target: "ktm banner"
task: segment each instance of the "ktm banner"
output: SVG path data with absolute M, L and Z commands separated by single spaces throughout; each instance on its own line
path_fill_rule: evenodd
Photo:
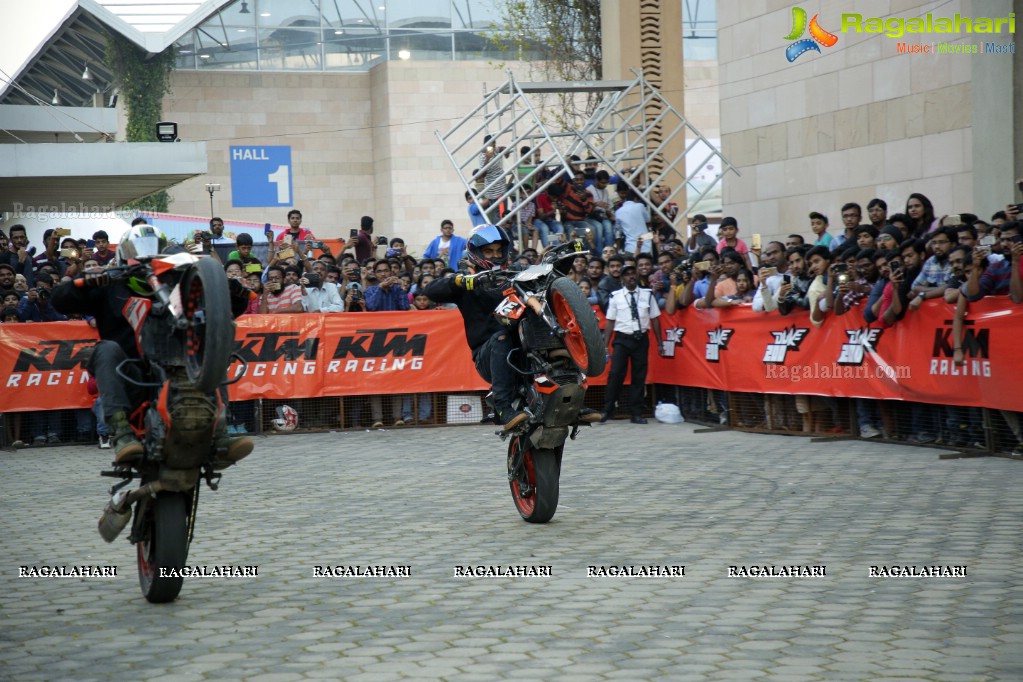
M 802 394 L 908 400 L 1023 411 L 1023 393 L 1013 385 L 1023 374 L 1023 363 L 1015 344 L 1023 325 L 1023 309 L 998 296 L 971 305 L 964 338 L 965 366 L 953 363 L 952 306 L 932 300 L 888 330 L 866 324 L 857 309 L 838 318 L 830 314 L 822 328 L 813 328 L 805 311 L 788 315 L 754 313 L 746 309 L 685 310 L 660 319 L 675 356 L 661 359 L 652 343 L 648 382 L 747 392 Z M 236 319 L 236 353 L 245 361 L 232 363 L 228 377 L 240 379 L 228 389 L 232 400 L 468 391 L 488 388 L 477 374 L 465 342 L 461 316 L 456 311 L 245 316 Z M 0 324 L 0 412 L 90 407 L 85 367 L 97 333 L 84 322 L 31 324 Z M 606 383 L 606 375 L 589 380 L 592 386 Z
M 808 312 L 802 311 L 783 316 L 777 313 L 755 313 L 748 309 L 687 309 L 671 317 L 661 316 L 662 330 L 674 343 L 674 358 L 660 358 L 652 354 L 648 381 L 742 392 L 803 394 L 903 400 L 1023 411 L 1023 393 L 1016 384 L 1023 376 L 1023 358 L 1018 345 L 1023 329 L 1023 306 L 1013 305 L 1006 297 L 989 297 L 971 305 L 962 336 L 965 364 L 954 364 L 953 320 L 954 306 L 939 300 L 929 301 L 888 329 L 865 323 L 859 307 L 841 316 L 828 315 L 823 326 L 816 329 L 810 322 Z

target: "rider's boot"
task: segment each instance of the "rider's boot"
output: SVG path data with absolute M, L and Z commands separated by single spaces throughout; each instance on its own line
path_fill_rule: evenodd
M 124 412 L 119 412 L 111 416 L 107 421 L 112 433 L 113 447 L 115 451 L 115 462 L 120 463 L 125 463 L 133 460 L 141 456 L 143 452 L 143 446 L 136 438 L 130 426 L 127 416 Z
M 238 437 L 230 437 L 227 432 L 226 424 L 222 419 L 218 424 L 217 429 L 214 434 L 214 444 L 216 451 L 214 462 L 214 469 L 221 470 L 230 466 L 244 458 L 251 453 L 254 447 L 254 443 L 252 439 L 246 436 Z
M 600 422 L 602 418 L 602 414 L 598 411 L 588 408 L 581 408 L 578 419 L 580 423 L 595 423 Z
M 502 408 L 497 408 L 495 412 L 495 416 L 503 426 L 503 431 L 510 431 L 515 429 L 528 419 L 528 413 L 524 411 L 516 411 L 509 407 Z

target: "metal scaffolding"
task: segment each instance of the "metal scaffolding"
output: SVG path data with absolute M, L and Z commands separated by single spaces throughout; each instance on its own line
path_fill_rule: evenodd
M 633 69 L 634 81 L 606 81 L 518 83 L 508 70 L 508 82 L 484 95 L 483 100 L 446 133 L 435 132 L 458 176 L 482 213 L 494 217 L 495 206 L 505 205 L 501 220 L 510 225 L 519 224 L 519 237 L 522 244 L 521 222 L 516 219 L 522 207 L 567 174 L 571 156 L 600 164 L 639 195 L 656 215 L 678 232 L 689 214 L 730 169 L 738 175 L 739 171 L 644 78 L 641 72 Z M 600 104 L 583 126 L 555 131 L 544 121 L 532 99 L 550 93 L 564 94 L 604 92 Z M 705 169 L 715 160 L 713 178 L 702 190 L 693 183 L 699 171 L 685 172 L 685 156 L 701 145 L 710 150 L 696 169 Z M 674 217 L 669 210 L 676 196 L 692 187 L 698 196 Z M 510 139 L 486 160 L 484 135 L 491 135 L 494 143 Z M 672 142 L 681 135 L 685 149 L 671 159 L 665 156 Z M 664 183 L 674 187 L 668 196 L 653 200 L 652 193 Z M 524 158 L 519 154 L 520 146 L 530 146 L 530 154 Z M 494 200 L 488 209 L 480 204 L 481 196 Z M 535 153 L 544 161 L 537 166 L 531 162 Z M 500 174 L 489 172 L 498 163 L 504 171 Z M 682 179 L 681 183 L 669 182 L 673 178 Z

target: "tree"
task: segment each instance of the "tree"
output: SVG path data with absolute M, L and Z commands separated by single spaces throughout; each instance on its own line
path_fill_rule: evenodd
M 128 39 L 118 34 L 113 34 L 107 40 L 106 61 L 116 80 L 126 106 L 127 119 L 126 138 L 127 142 L 156 142 L 156 124 L 162 120 L 162 102 L 164 95 L 170 92 L 170 76 L 175 60 L 173 47 L 169 47 L 162 52 L 151 56 Z M 167 212 L 169 199 L 166 191 L 161 191 L 127 204 L 125 208 L 161 212 Z
M 533 56 L 537 61 L 531 61 L 533 73 L 546 81 L 592 81 L 602 79 L 602 60 L 600 0 L 504 0 L 504 17 L 505 29 L 497 38 L 504 46 L 511 45 L 521 61 Z M 587 120 L 600 102 L 600 93 L 590 93 L 583 95 L 561 94 L 557 96 L 557 111 L 552 115 L 564 126 L 576 126 Z

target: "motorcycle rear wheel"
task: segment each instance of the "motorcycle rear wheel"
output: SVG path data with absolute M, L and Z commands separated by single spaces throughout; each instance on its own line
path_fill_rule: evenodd
M 551 285 L 550 303 L 558 323 L 567 332 L 563 339 L 566 348 L 581 371 L 590 377 L 600 375 L 605 369 L 607 352 L 595 314 L 576 283 L 566 278 L 558 278 Z
M 203 258 L 198 261 L 188 273 L 182 287 L 182 301 L 189 324 L 185 331 L 185 363 L 188 377 L 200 391 L 213 394 L 225 380 L 233 349 L 235 337 L 228 282 L 223 267 L 211 258 Z
M 554 515 L 558 506 L 561 457 L 561 448 L 551 449 L 538 449 L 533 447 L 525 436 L 514 436 L 509 444 L 508 463 L 509 484 L 514 503 L 521 518 L 529 523 L 547 523 Z
M 161 492 L 146 507 L 143 522 L 143 537 L 136 543 L 138 571 L 141 590 L 146 600 L 152 603 L 166 603 L 174 600 L 180 592 L 183 582 L 180 570 L 185 566 L 188 550 L 188 503 L 190 496 L 184 493 Z M 178 576 L 160 576 L 160 569 L 176 569 Z

